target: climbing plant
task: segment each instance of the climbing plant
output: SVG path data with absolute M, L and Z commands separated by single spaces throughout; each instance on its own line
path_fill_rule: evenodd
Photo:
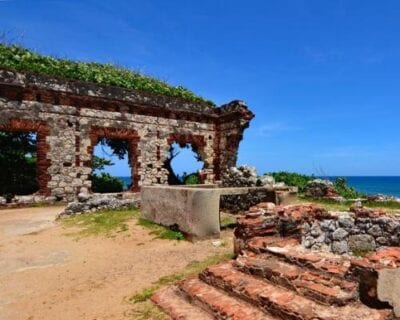
M 0 132 L 0 166 L 1 170 L 0 179 L 0 195 L 10 199 L 15 195 L 24 195 L 34 193 L 38 188 L 36 173 L 36 165 L 37 161 L 36 152 L 36 135 L 32 132 Z
M 56 58 L 49 56 L 39 54 L 17 45 L 8 45 L 0 43 L 0 68 L 31 72 L 70 79 L 86 81 L 132 89 L 175 97 L 180 97 L 191 101 L 207 103 L 211 106 L 216 105 L 211 101 L 207 100 L 195 94 L 191 91 L 181 86 L 173 86 L 163 81 L 147 76 L 135 71 L 117 66 L 113 64 L 104 64 L 92 62 L 82 62 L 65 59 Z

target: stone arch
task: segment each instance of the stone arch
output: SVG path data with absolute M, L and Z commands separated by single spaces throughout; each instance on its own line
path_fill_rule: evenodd
M 206 169 L 208 169 L 210 165 L 207 161 L 208 158 L 205 151 L 206 141 L 205 137 L 202 135 L 195 135 L 188 133 L 173 133 L 168 136 L 167 141 L 168 148 L 170 148 L 173 143 L 177 143 L 179 146 L 183 147 L 190 143 L 193 151 L 198 154 L 201 160 L 204 164 L 204 166 L 200 173 L 200 181 L 203 182 L 207 179 L 204 173 Z M 163 159 L 163 163 L 166 158 Z
M 128 191 L 136 192 L 140 191 L 139 180 L 140 182 L 140 176 L 139 172 L 140 166 L 140 161 L 137 160 L 140 155 L 138 145 L 140 138 L 137 131 L 133 129 L 129 129 L 105 127 L 91 127 L 90 136 L 90 140 L 91 142 L 88 148 L 88 153 L 90 156 L 90 160 L 84 165 L 91 168 L 92 164 L 92 160 L 93 152 L 95 146 L 101 138 L 105 138 L 126 140 L 128 143 L 128 160 L 131 168 L 132 186 Z
M 39 194 L 49 196 L 51 193 L 48 187 L 48 183 L 51 178 L 48 172 L 48 168 L 50 167 L 51 163 L 50 159 L 48 159 L 47 154 L 49 152 L 50 148 L 45 138 L 49 135 L 49 130 L 47 124 L 43 121 L 38 121 L 19 119 L 8 119 L 10 120 L 3 125 L 0 125 L 0 131 L 17 132 L 28 132 L 33 131 L 37 133 L 37 170 L 36 177 L 38 184 L 39 189 L 38 192 Z
M 199 154 L 200 158 L 204 161 L 204 168 L 208 168 L 209 164 L 206 161 L 206 156 L 204 148 L 205 148 L 206 144 L 206 143 L 205 139 L 203 135 L 183 134 L 177 133 L 173 133 L 175 134 L 170 134 L 168 138 L 167 139 L 168 146 L 170 146 L 175 142 L 180 145 L 183 146 L 187 144 L 191 144 L 193 148 L 194 151 Z

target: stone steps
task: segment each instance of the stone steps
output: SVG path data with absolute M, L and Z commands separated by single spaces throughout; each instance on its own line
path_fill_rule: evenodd
M 243 272 L 257 276 L 267 280 L 272 283 L 279 285 L 294 291 L 298 294 L 328 305 L 337 305 L 342 306 L 357 300 L 358 296 L 358 283 L 311 271 L 293 264 L 290 264 L 281 260 L 275 256 L 270 254 L 257 254 L 246 251 L 239 255 L 234 263 L 235 268 Z
M 391 319 L 391 311 L 371 309 L 359 303 L 353 303 L 342 307 L 332 306 L 325 306 L 298 294 L 293 291 L 280 287 L 239 271 L 234 266 L 233 262 L 229 261 L 209 268 L 200 275 L 201 280 L 212 286 L 219 288 L 231 295 L 249 302 L 270 314 L 281 319 L 290 320 L 336 320 L 340 319 L 351 320 L 378 320 Z
M 184 297 L 179 289 L 175 286 L 171 286 L 159 290 L 156 294 L 151 297 L 151 301 L 157 305 L 174 320 L 211 320 L 215 318 L 206 312 L 202 309 L 192 304 Z
M 233 297 L 228 294 L 209 285 L 197 278 L 194 278 L 183 281 L 180 285 L 180 289 L 187 297 L 187 299 L 197 306 L 199 306 L 209 314 L 213 316 L 213 319 L 247 320 L 276 320 L 277 318 L 263 312 L 256 307 L 240 299 Z
M 324 252 L 311 251 L 303 248 L 300 244 L 296 244 L 294 240 L 290 241 L 284 238 L 268 237 L 259 237 L 253 239 L 248 242 L 248 249 L 256 253 L 266 253 L 278 257 L 288 263 L 297 265 L 303 268 L 306 268 L 328 276 L 332 276 L 341 279 L 346 275 L 350 275 L 349 268 L 350 270 L 351 263 L 350 259 L 330 253 Z
M 356 259 L 351 263 L 349 258 L 328 253 L 307 250 L 300 246 L 297 238 L 271 236 L 250 238 L 246 243 L 246 249 L 242 250 L 236 259 L 210 267 L 201 273 L 198 278 L 191 278 L 155 295 L 152 299 L 174 319 L 215 319 L 248 320 L 266 319 L 305 320 L 394 320 L 393 309 L 387 303 L 379 306 L 375 303 L 368 304 L 358 296 L 362 290 L 359 284 L 360 274 L 355 271 L 375 270 L 375 265 L 368 264 L 369 261 L 387 261 L 379 255 L 374 260 Z M 376 284 L 366 291 L 370 294 L 376 291 Z M 367 279 L 362 283 L 370 281 Z

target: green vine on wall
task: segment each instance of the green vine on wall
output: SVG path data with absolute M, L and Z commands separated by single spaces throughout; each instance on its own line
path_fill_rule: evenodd
M 0 68 L 19 71 L 23 71 L 76 80 L 91 82 L 142 91 L 174 97 L 180 97 L 190 101 L 197 102 L 206 103 L 211 106 L 216 106 L 213 102 L 205 99 L 195 94 L 191 91 L 181 86 L 172 86 L 165 82 L 142 74 L 138 72 L 111 64 L 104 64 L 92 62 L 82 62 L 65 59 L 56 58 L 49 56 L 39 54 L 17 45 L 6 45 L 0 43 Z

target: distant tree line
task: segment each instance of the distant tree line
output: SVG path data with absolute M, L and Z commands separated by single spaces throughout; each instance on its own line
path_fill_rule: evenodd
M 10 200 L 15 194 L 22 195 L 31 194 L 37 191 L 38 187 L 36 170 L 37 166 L 36 145 L 36 134 L 32 132 L 20 133 L 22 132 L 0 132 L 0 168 L 1 172 L 0 177 L 0 195 Z

